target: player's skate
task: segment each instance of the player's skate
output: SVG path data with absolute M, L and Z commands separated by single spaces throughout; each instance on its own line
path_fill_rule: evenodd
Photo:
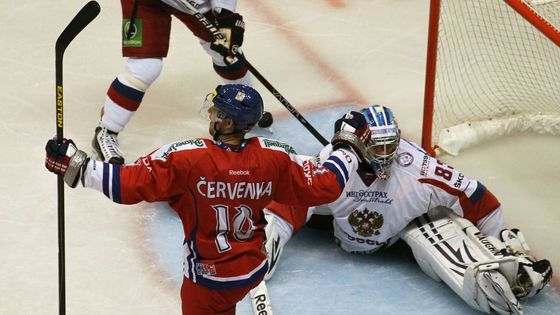
M 105 162 L 115 164 L 124 164 L 124 158 L 121 150 L 120 150 L 117 137 L 118 133 L 112 131 L 100 124 L 95 130 L 95 135 L 92 141 L 92 145 L 94 152 L 97 156 L 97 158 Z

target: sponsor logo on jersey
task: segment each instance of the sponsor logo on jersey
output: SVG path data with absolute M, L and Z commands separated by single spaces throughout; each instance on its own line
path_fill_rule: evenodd
M 370 254 L 376 251 L 381 247 L 379 246 L 383 247 L 387 246 L 391 242 L 391 238 L 383 242 L 380 242 L 376 240 L 357 237 L 352 236 L 345 232 L 344 233 L 349 241 L 355 242 L 359 244 L 366 244 L 372 246 L 376 246 L 376 248 L 370 250 L 358 251 L 352 251 L 352 253 L 369 254 Z M 339 246 L 341 241 L 337 239 L 335 241 L 337 242 Z
M 379 212 L 374 211 L 372 212 L 366 208 L 363 210 L 355 210 L 350 214 L 348 218 L 348 222 L 352 228 L 353 232 L 361 236 L 365 237 L 369 237 L 373 235 L 378 235 L 380 234 L 379 230 L 382 226 L 384 222 L 383 216 L 378 213 Z
M 187 140 L 176 142 L 170 145 L 169 146 L 164 152 L 160 154 L 158 150 L 153 158 L 154 159 L 167 159 L 169 155 L 170 154 L 174 152 L 187 149 L 200 148 L 205 148 L 206 146 L 203 140 L 201 139 L 191 139 Z
M 463 175 L 465 174 L 459 173 L 457 181 L 452 185 L 456 188 L 460 188 L 463 182 L 465 176 Z
M 216 269 L 214 264 L 212 263 L 207 264 L 205 263 L 196 263 L 196 274 L 199 275 L 215 275 L 216 273 Z
M 141 163 L 146 167 L 149 172 L 151 172 L 153 170 L 151 166 L 150 161 L 148 157 L 144 157 L 141 159 Z
M 236 176 L 245 176 L 250 175 L 250 170 L 229 170 L 229 175 Z
M 124 19 L 122 23 L 123 35 L 122 33 L 123 45 L 125 47 L 143 47 L 143 22 L 141 18 L 136 18 L 132 26 L 129 19 Z M 130 37 L 128 36 L 130 29 Z
M 348 153 L 346 151 L 342 151 L 342 153 L 345 159 L 348 163 L 352 163 L 352 156 Z
M 303 167 L 304 175 L 307 181 L 308 186 L 312 186 L 313 184 L 313 178 L 312 180 L 313 172 L 313 166 L 311 162 L 312 161 L 307 160 L 303 162 Z
M 403 152 L 397 155 L 397 162 L 400 166 L 405 167 L 406 167 L 412 164 L 414 160 L 413 155 L 408 152 Z
M 358 191 L 346 191 L 346 198 L 353 198 L 353 202 L 372 202 L 386 204 L 392 204 L 393 199 L 389 197 L 387 192 L 381 191 L 377 191 L 362 190 Z
M 272 191 L 272 181 L 264 182 L 246 182 L 242 181 L 236 182 L 208 181 L 202 176 L 196 186 L 198 193 L 206 198 L 212 199 L 217 198 L 223 198 L 232 200 L 241 199 L 249 199 L 256 200 L 266 195 L 271 197 Z
M 274 140 L 268 139 L 264 139 L 262 142 L 266 148 L 279 148 L 286 152 L 286 153 L 293 154 L 297 154 L 295 150 L 289 145 L 285 143 Z
M 313 167 L 313 176 L 323 174 L 329 172 L 329 170 L 321 165 L 319 166 L 315 165 L 315 167 Z
M 427 176 L 429 168 L 430 156 L 426 154 L 425 156 L 424 154 L 423 160 L 420 171 L 420 174 L 423 176 Z

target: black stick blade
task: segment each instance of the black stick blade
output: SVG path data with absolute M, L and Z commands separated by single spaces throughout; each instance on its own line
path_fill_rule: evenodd
M 97 2 L 93 0 L 88 2 L 77 14 L 67 26 L 60 35 L 57 39 L 55 49 L 57 56 L 62 56 L 65 50 L 74 38 L 92 21 L 93 21 L 100 12 L 100 6 Z

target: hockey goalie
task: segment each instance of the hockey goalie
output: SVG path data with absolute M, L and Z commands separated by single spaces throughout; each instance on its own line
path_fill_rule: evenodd
M 266 279 L 270 278 L 274 272 L 284 245 L 314 213 L 333 216 L 332 227 L 337 244 L 345 251 L 360 254 L 370 254 L 392 245 L 400 238 L 407 243 L 421 269 L 434 280 L 444 282 L 472 308 L 487 313 L 522 314 L 524 303 L 543 289 L 552 278 L 552 267 L 547 259 L 538 260 L 531 255 L 530 249 L 521 231 L 514 229 L 506 229 L 501 205 L 495 196 L 480 182 L 468 178 L 457 170 L 430 156 L 416 144 L 400 138 L 400 131 L 391 110 L 385 106 L 375 105 L 360 111 L 365 115 L 372 134 L 371 140 L 358 170 L 350 174 L 346 174 L 348 182 L 341 196 L 330 204 L 309 208 L 288 206 L 273 202 L 265 210 L 268 223 L 266 247 L 270 266 Z M 313 160 L 318 166 L 332 149 L 329 145 Z M 340 131 L 352 130 L 353 126 L 337 123 L 335 127 L 335 137 L 340 136 Z

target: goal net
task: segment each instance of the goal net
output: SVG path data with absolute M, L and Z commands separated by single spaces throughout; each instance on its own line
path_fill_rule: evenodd
M 534 132 L 560 134 L 560 0 L 431 0 L 422 143 L 425 149 L 432 153 L 443 151 L 455 155 L 461 149 L 482 141 L 512 133 L 530 130 Z

